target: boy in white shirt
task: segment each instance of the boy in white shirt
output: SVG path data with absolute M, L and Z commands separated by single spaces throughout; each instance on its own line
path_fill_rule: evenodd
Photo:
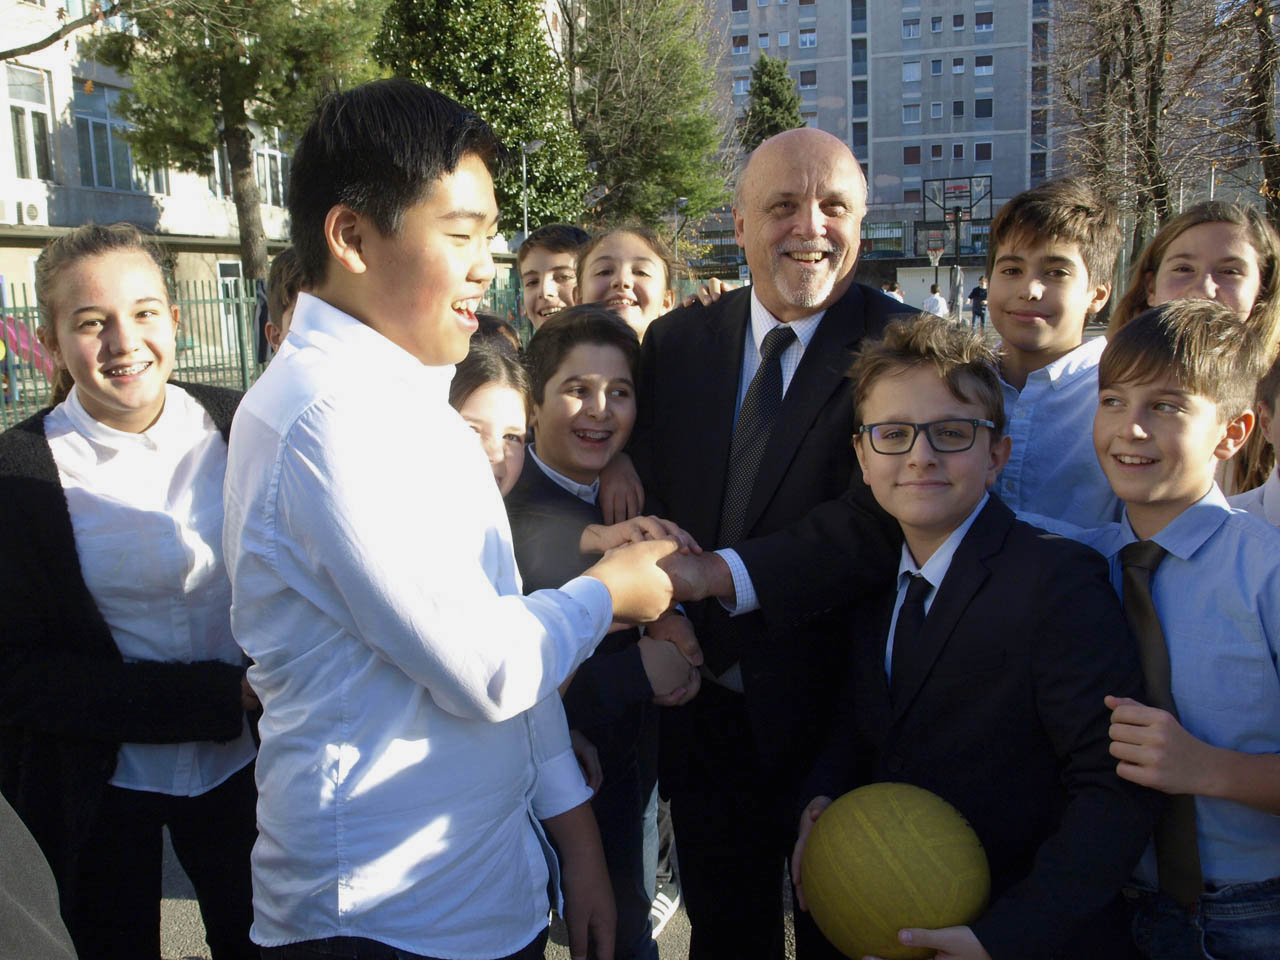
M 255 662 L 249 676 L 263 703 L 252 937 L 266 956 L 540 958 L 546 935 L 547 886 L 558 865 L 537 822 L 544 823 L 564 858 L 563 886 L 573 954 L 613 942 L 613 906 L 586 787 L 572 754 L 557 687 L 592 651 L 612 621 L 652 620 L 671 603 L 671 586 L 655 562 L 676 547 L 670 539 L 620 548 L 562 588 L 522 597 L 505 513 L 481 446 L 446 399 L 454 364 L 466 355 L 481 298 L 495 270 L 488 248 L 498 219 L 491 172 L 500 147 L 484 121 L 447 98 L 407 81 L 388 79 L 330 96 L 320 105 L 294 156 L 289 197 L 292 236 L 309 294 L 300 294 L 289 339 L 244 400 L 232 433 L 225 491 L 225 539 L 236 639 Z

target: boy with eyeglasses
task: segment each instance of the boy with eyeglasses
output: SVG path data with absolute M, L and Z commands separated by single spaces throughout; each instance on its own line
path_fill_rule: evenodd
M 1104 563 L 1076 545 L 1018 521 L 989 489 L 1010 454 L 995 357 L 978 334 L 938 318 L 924 317 L 912 324 L 890 323 L 882 341 L 865 347 L 854 366 L 857 458 L 877 502 L 899 522 L 904 538 L 896 593 L 858 619 L 842 715 L 807 783 L 791 871 L 804 907 L 801 855 L 811 826 L 835 796 L 876 780 L 908 782 L 936 793 L 957 808 L 974 828 L 987 853 L 992 877 L 991 906 L 972 926 L 900 931 L 900 941 L 953 958 L 1113 955 L 1107 945 L 1081 939 L 1115 928 L 1101 918 L 1122 915 L 1119 892 L 1150 835 L 1157 801 L 1153 794 L 1118 777 L 1108 749 L 1109 716 L 1103 698 L 1115 689 L 1142 690 L 1140 666 Z

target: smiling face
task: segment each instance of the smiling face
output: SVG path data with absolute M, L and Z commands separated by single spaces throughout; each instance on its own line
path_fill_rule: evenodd
M 1220 417 L 1217 405 L 1208 397 L 1188 391 L 1167 375 L 1145 382 L 1119 381 L 1101 389 L 1093 430 L 1094 450 L 1114 492 L 1124 502 L 1131 525 L 1141 538 L 1150 538 L 1207 493 L 1213 484 L 1216 465 L 1236 453 L 1252 428 L 1253 416 L 1250 411 L 1229 422 Z
M 523 395 L 516 389 L 502 383 L 487 383 L 473 391 L 459 409 L 461 417 L 477 434 L 488 458 L 501 494 L 505 496 L 514 486 L 520 475 L 524 463 L 527 420 Z
M 866 191 L 861 171 L 848 147 L 830 134 L 804 127 L 768 139 L 753 153 L 745 171 L 733 211 L 737 244 L 744 250 L 756 295 L 771 314 L 785 323 L 823 310 L 842 296 L 852 282 L 860 240 L 860 226 L 865 209 Z
M 316 295 L 362 321 L 428 365 L 447 365 L 459 362 L 468 352 L 470 336 L 478 328 L 475 312 L 495 272 L 490 247 L 498 217 L 491 176 L 482 159 L 470 153 L 462 158 L 455 170 L 436 181 L 425 199 L 406 210 L 399 233 L 384 236 L 369 218 L 339 206 L 332 209 L 326 222 L 331 252 L 346 269 L 338 269 L 332 264 Z
M 1153 307 L 1177 299 L 1199 298 L 1218 301 L 1244 319 L 1252 310 L 1261 286 L 1261 275 L 1257 252 L 1249 241 L 1247 231 L 1238 225 L 1222 222 L 1209 222 L 1190 227 L 1177 236 L 1169 246 L 1154 275 L 1147 278 L 1148 305 Z
M 537 455 L 546 464 L 563 475 L 583 484 L 593 484 L 603 467 L 626 445 L 636 418 L 635 388 L 632 371 L 622 350 L 612 345 L 580 343 L 567 352 L 557 370 L 547 381 L 541 404 L 535 404 L 533 422 Z
M 1000 336 L 1009 366 L 1022 375 L 1048 365 L 1081 345 L 1086 319 L 1104 306 L 1110 293 L 1110 283 L 1091 281 L 1078 244 L 1027 237 L 1014 238 L 1000 244 L 990 280 L 987 303 L 991 319 Z
M 620 317 L 641 337 L 649 324 L 672 308 L 674 300 L 665 263 L 642 238 L 629 232 L 622 231 L 611 234 L 591 249 L 582 266 L 581 301 L 588 303 L 600 303 Z
M 575 269 L 576 258 L 572 251 L 555 252 L 542 248 L 528 250 L 522 260 L 521 277 L 523 297 L 523 311 L 536 330 L 551 316 L 576 302 L 577 279 Z
M 118 430 L 141 433 L 155 422 L 164 407 L 165 385 L 173 368 L 178 312 L 170 305 L 163 275 L 151 257 L 141 250 L 125 250 L 82 259 L 62 269 L 56 277 L 52 300 L 51 329 L 41 337 L 56 362 L 71 372 L 81 404 L 94 419 Z
M 972 511 L 1008 460 L 1010 445 L 1008 436 L 993 440 L 989 427 L 979 427 L 974 445 L 966 451 L 938 454 L 921 433 L 908 453 L 891 456 L 875 452 L 866 433 L 857 435 L 855 449 L 865 479 L 879 504 L 899 522 L 916 563 L 923 564 Z M 931 367 L 912 367 L 878 378 L 872 385 L 859 411 L 862 424 L 887 422 L 924 423 L 947 419 L 990 419 L 987 411 L 980 403 L 959 401 Z

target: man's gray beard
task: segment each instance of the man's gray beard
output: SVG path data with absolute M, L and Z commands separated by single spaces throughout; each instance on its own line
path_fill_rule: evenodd
M 823 276 L 814 277 L 810 282 L 795 283 L 784 277 L 782 260 L 786 257 L 786 253 L 775 253 L 772 266 L 775 286 L 786 302 L 796 307 L 803 308 L 815 307 L 825 301 L 830 295 L 834 287 L 838 270 L 843 261 L 843 255 L 837 261 L 836 256 L 840 251 L 833 251 L 832 258 L 823 262 L 831 266 Z

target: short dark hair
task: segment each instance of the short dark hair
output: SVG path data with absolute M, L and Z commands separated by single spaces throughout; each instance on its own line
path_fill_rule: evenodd
M 552 253 L 576 253 L 579 248 L 590 240 L 590 234 L 582 228 L 570 224 L 554 223 L 541 226 L 529 233 L 517 250 L 516 255 L 517 271 L 519 271 L 527 254 L 540 248 Z
M 513 352 L 496 341 L 473 338 L 467 355 L 456 367 L 454 376 L 450 384 L 449 404 L 459 410 L 476 390 L 489 384 L 497 384 L 514 389 L 522 395 L 527 417 L 531 410 L 531 393 L 528 373 Z
M 1171 376 L 1184 389 L 1214 401 L 1223 420 L 1232 419 L 1251 407 L 1264 362 L 1262 344 L 1256 332 L 1229 308 L 1212 300 L 1190 299 L 1173 301 L 1145 311 L 1132 319 L 1108 342 L 1097 367 L 1100 391 L 1120 382 L 1149 382 L 1164 376 Z
M 988 276 L 994 272 L 996 258 L 1002 245 L 1030 237 L 1078 245 L 1091 283 L 1109 282 L 1122 239 L 1116 207 L 1080 177 L 1066 177 L 1040 184 L 1016 196 L 1002 206 L 990 225 L 986 269 Z
M 472 343 L 483 341 L 492 343 L 518 357 L 521 350 L 521 342 L 519 333 L 511 323 L 501 317 L 488 313 L 476 312 L 478 328 L 471 338 Z
M 272 261 L 269 271 L 267 285 L 267 300 L 269 319 L 277 328 L 281 327 L 284 312 L 296 299 L 302 284 L 302 271 L 297 255 L 291 246 L 277 254 Z
M 306 285 L 315 286 L 324 282 L 330 254 L 322 232 L 325 219 L 331 207 L 340 203 L 367 217 L 385 237 L 399 233 L 406 210 L 425 199 L 437 181 L 455 170 L 463 156 L 478 155 L 492 173 L 503 163 L 506 154 L 491 129 L 479 116 L 444 95 L 404 79 L 394 78 L 372 82 L 324 97 L 293 154 L 288 191 L 291 241 L 298 255 Z
M 526 348 L 524 359 L 532 381 L 533 404 L 540 405 L 544 399 L 546 386 L 573 348 L 584 343 L 614 346 L 624 354 L 634 381 L 639 377 L 640 343 L 636 332 L 613 312 L 596 304 L 583 304 L 564 309 L 547 320 L 535 333 Z
M 873 386 L 885 377 L 918 367 L 930 367 L 946 384 L 953 397 L 962 402 L 979 404 L 994 425 L 992 438 L 1001 437 L 1005 424 L 1003 392 L 998 373 L 998 357 L 983 337 L 969 328 L 930 314 L 922 314 L 917 319 L 893 321 L 886 326 L 880 339 L 864 343 L 848 373 L 854 381 L 855 422 L 862 425 L 862 408 Z

